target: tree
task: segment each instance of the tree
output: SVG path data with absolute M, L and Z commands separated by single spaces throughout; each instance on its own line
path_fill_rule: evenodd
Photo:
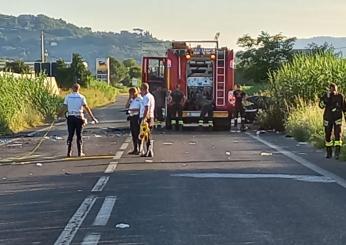
M 138 66 L 134 66 L 129 69 L 129 76 L 131 79 L 134 78 L 141 78 L 141 67 L 137 65 Z
M 261 32 L 261 33 L 257 38 L 253 38 L 248 35 L 244 35 L 243 37 L 239 38 L 237 44 L 245 50 L 237 53 L 237 58 L 239 61 L 237 65 L 237 71 L 241 73 L 244 78 L 251 81 L 258 82 L 268 81 L 268 75 L 272 72 L 278 70 L 282 64 L 292 59 L 293 55 L 293 48 L 296 38 L 287 38 L 281 34 L 277 34 L 273 36 L 265 32 Z
M 323 43 L 325 44 L 319 45 L 317 43 L 311 42 L 313 43 L 309 43 L 306 48 L 309 49 L 312 54 L 322 54 L 329 53 L 333 54 L 335 53 L 335 49 L 333 45 L 326 42 Z
M 135 59 L 127 59 L 123 61 L 124 66 L 128 68 L 130 68 L 138 65 L 137 64 L 137 63 Z
M 59 87 L 64 88 L 69 88 L 72 86 L 73 82 L 73 81 L 70 69 L 62 59 L 58 60 L 57 59 L 56 75 L 56 79 Z
M 22 74 L 26 74 L 30 72 L 30 67 L 23 62 L 24 61 L 16 60 L 18 61 L 10 62 L 6 62 L 4 69 L 5 71 L 10 72 Z
M 72 56 L 72 62 L 70 68 L 72 79 L 73 82 L 77 82 L 80 83 L 81 86 L 87 86 L 87 82 L 88 78 L 91 74 L 89 70 L 88 70 L 84 60 L 82 58 L 80 54 L 74 53 Z
M 124 64 L 121 62 L 112 57 L 110 57 L 110 78 L 112 85 L 114 85 L 120 83 L 125 79 L 126 79 L 128 75 L 128 71 Z

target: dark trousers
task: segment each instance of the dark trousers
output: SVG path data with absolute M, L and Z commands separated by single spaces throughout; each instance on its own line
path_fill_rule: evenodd
M 172 104 L 170 107 L 170 119 L 173 120 L 182 120 L 183 112 L 183 106 L 180 104 Z M 178 118 L 177 116 L 178 113 Z
M 129 116 L 130 124 L 130 129 L 132 137 L 133 145 L 135 151 L 139 150 L 139 144 L 140 144 L 139 140 L 140 126 L 140 122 L 139 115 Z
M 334 134 L 335 146 L 341 146 L 341 142 L 342 126 L 342 119 L 338 119 L 340 120 L 326 121 L 324 122 L 325 130 L 325 142 L 327 147 L 329 146 L 333 146 L 332 140 L 332 138 L 331 140 L 333 128 L 334 130 Z
M 67 142 L 68 144 L 72 144 L 73 139 L 75 132 L 76 134 L 77 140 L 77 144 L 80 145 L 82 144 L 82 132 L 84 121 L 81 117 L 72 116 L 68 116 L 67 120 L 68 132 L 68 137 Z
M 155 108 L 155 118 L 159 121 L 164 121 L 163 113 L 162 111 L 164 107 L 162 106 L 156 105 Z
M 202 106 L 201 109 L 200 120 L 203 120 L 205 124 L 206 123 L 208 122 L 206 121 L 211 121 L 213 118 L 213 105 L 209 104 Z
M 237 107 L 234 109 L 233 118 L 235 119 L 234 123 L 236 127 L 238 123 L 238 120 L 237 120 L 240 115 L 241 119 L 241 122 L 242 126 L 245 125 L 245 111 L 243 107 Z

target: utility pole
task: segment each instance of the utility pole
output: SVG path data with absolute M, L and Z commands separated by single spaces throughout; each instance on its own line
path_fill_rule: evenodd
M 41 35 L 41 63 L 45 63 L 46 62 L 45 58 L 45 54 L 44 39 L 44 33 L 42 30 Z

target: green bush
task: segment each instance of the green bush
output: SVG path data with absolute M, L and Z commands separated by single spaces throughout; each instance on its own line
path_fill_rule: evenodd
M 299 99 L 296 108 L 290 110 L 287 120 L 285 125 L 287 133 L 292 136 L 299 141 L 304 142 L 308 141 L 313 142 L 317 145 L 320 144 L 320 140 L 323 135 L 324 131 L 323 124 L 323 111 L 319 107 L 317 103 L 309 103 L 305 102 L 301 99 Z
M 0 76 L 0 133 L 5 133 L 18 131 L 28 127 L 34 126 L 45 120 L 51 120 L 55 117 L 56 113 L 62 102 L 60 97 L 51 94 L 49 87 L 46 86 L 44 82 L 44 77 L 32 78 L 23 77 L 17 78 L 11 75 Z
M 297 97 L 308 102 L 315 102 L 317 97 L 322 95 L 326 90 L 330 82 L 335 82 L 339 87 L 341 91 L 346 91 L 346 60 L 338 57 L 330 53 L 325 53 L 323 54 L 302 54 L 294 57 L 293 61 L 282 66 L 278 71 L 273 73 L 270 78 L 270 91 L 272 96 L 278 98 L 284 99 L 289 106 L 296 106 L 298 102 Z
M 334 82 L 339 85 L 340 91 L 346 91 L 346 60 L 335 56 L 331 53 L 316 53 L 312 54 L 300 54 L 295 56 L 291 62 L 285 64 L 277 71 L 270 74 L 268 93 L 275 101 L 272 106 L 273 108 L 258 117 L 259 124 L 265 124 L 270 128 L 284 128 L 291 124 L 287 123 L 289 116 L 293 112 L 297 113 L 301 110 L 303 110 L 302 106 L 315 105 L 319 97 L 323 94 L 330 83 Z M 318 146 L 320 135 L 312 135 L 295 127 L 290 129 L 292 134 L 294 129 L 296 135 L 299 135 L 299 139 L 305 140 L 308 138 L 314 137 Z M 300 103 L 308 103 L 303 105 Z M 292 116 L 299 116 L 295 114 Z

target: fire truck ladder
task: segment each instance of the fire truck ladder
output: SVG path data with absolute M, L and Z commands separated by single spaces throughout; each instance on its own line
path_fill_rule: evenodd
M 226 66 L 226 50 L 217 50 L 216 65 L 216 97 L 215 102 L 216 100 L 216 106 L 225 106 L 226 104 Z

